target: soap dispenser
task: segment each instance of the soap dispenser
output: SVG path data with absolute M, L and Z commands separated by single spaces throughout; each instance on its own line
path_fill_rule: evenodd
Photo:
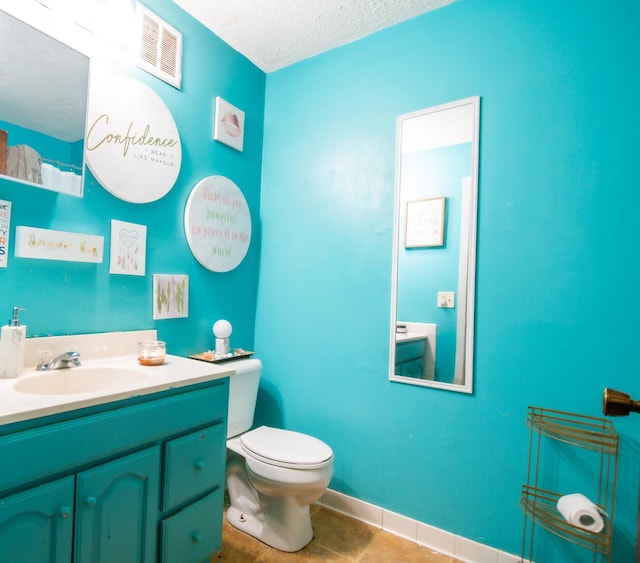
M 26 336 L 26 325 L 20 325 L 19 316 L 20 307 L 14 307 L 12 317 L 8 325 L 3 326 L 0 331 L 0 378 L 13 378 L 17 377 L 22 373 L 24 365 L 25 346 Z

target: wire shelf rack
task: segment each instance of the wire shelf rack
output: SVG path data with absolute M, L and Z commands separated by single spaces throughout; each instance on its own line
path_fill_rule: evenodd
M 527 483 L 522 487 L 520 503 L 525 515 L 522 543 L 522 559 L 533 560 L 536 525 L 559 537 L 592 552 L 594 563 L 608 563 L 611 557 L 611 550 L 619 438 L 610 420 L 538 407 L 529 407 L 527 417 L 530 435 Z M 556 505 L 562 494 L 542 487 L 542 466 L 545 462 L 543 452 L 544 440 L 551 440 L 595 453 L 593 460 L 596 477 L 594 485 L 598 497 L 593 501 L 606 516 L 604 529 L 599 532 L 593 532 L 568 523 L 557 509 Z

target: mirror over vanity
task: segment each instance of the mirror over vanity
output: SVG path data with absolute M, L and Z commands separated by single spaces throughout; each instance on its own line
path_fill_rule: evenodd
M 83 159 L 87 95 L 89 74 L 89 58 L 5 12 L 0 11 L 0 176 L 11 178 L 15 181 L 82 197 L 84 163 Z
M 399 116 L 397 120 L 395 204 L 392 280 L 389 377 L 392 381 L 469 393 L 473 392 L 474 318 L 480 98 L 472 97 Z

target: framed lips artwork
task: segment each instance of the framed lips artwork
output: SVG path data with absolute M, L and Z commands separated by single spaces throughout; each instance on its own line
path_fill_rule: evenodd
M 245 113 L 241 110 L 219 97 L 216 97 L 215 102 L 214 133 L 214 139 L 231 147 L 241 152 L 243 151 L 244 135 L 244 127 Z

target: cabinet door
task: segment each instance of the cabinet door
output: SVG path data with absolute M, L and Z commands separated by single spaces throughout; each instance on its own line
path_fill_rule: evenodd
M 223 489 L 219 488 L 200 500 L 189 505 L 177 513 L 161 521 L 161 563 L 197 563 L 203 561 L 213 553 L 220 550 L 222 545 L 221 535 L 223 515 Z
M 72 542 L 74 481 L 73 476 L 58 480 L 0 500 L 0 560 L 4 563 L 67 563 L 71 561 Z
M 159 497 L 160 450 L 157 446 L 99 466 L 78 474 L 76 488 L 76 533 L 74 559 L 77 563 L 97 562 L 104 563 L 121 563 L 125 562 L 152 563 L 156 560 L 157 521 Z

